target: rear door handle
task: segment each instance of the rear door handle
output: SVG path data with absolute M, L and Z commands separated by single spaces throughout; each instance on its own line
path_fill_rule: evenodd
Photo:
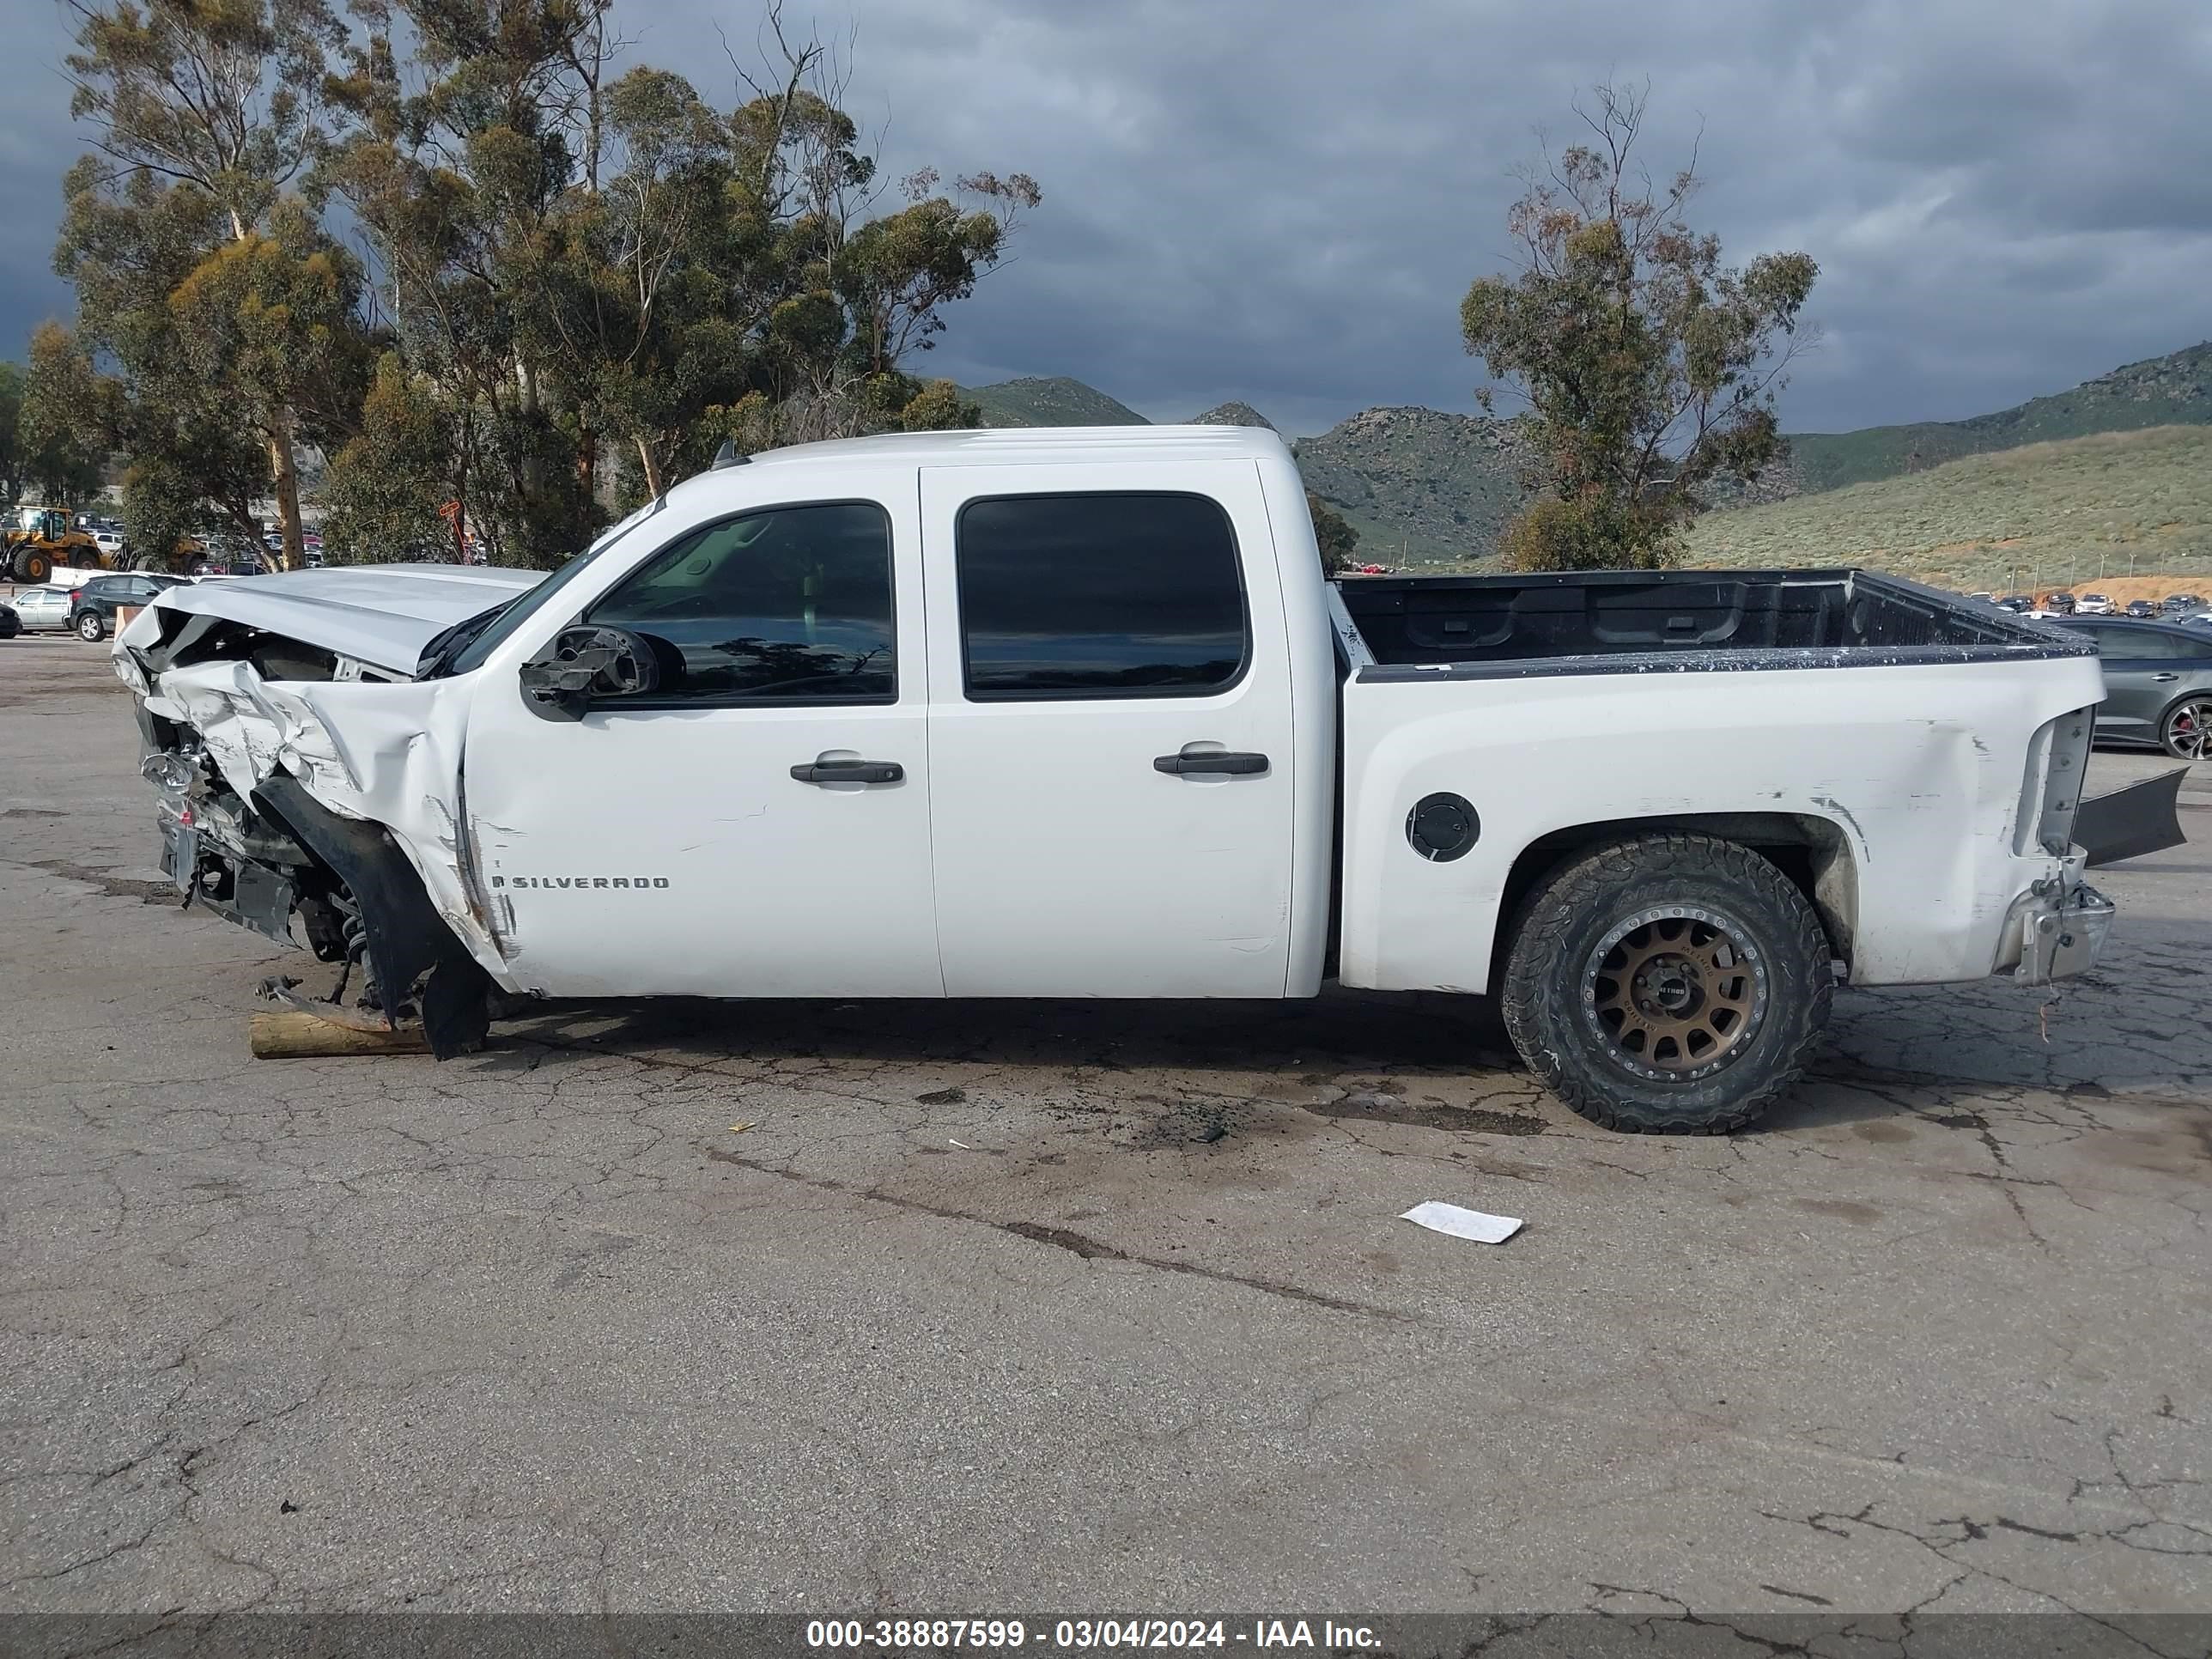
M 2173 681 L 2179 678 L 2179 673 L 2172 672 L 2160 672 L 2152 676 L 2154 681 L 2161 683 Z
M 904 775 L 901 763 L 854 759 L 793 764 L 789 775 L 795 781 L 818 785 L 842 783 L 883 783 L 901 781 Z
M 1262 753 L 1228 751 L 1182 752 L 1158 757 L 1152 763 L 1159 773 L 1180 775 L 1249 775 L 1268 772 L 1269 758 Z

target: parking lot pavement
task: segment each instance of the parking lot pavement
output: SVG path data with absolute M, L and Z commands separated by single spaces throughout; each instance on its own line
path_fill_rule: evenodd
M 1365 1608 L 1990 1609 L 2201 1610 L 2211 1606 L 2212 1285 L 2207 791 L 2191 788 L 2196 846 L 2111 874 L 2124 916 L 2106 963 L 2053 1006 L 2007 988 L 1844 994 L 1820 1076 L 1761 1131 L 1724 1141 L 1602 1133 L 1543 1097 L 1469 1006 L 1338 994 L 1309 1005 L 560 1005 L 507 1025 L 478 1057 L 252 1062 L 243 1029 L 257 977 L 305 961 L 174 903 L 145 866 L 150 829 L 126 698 L 91 647 L 37 640 L 0 646 L 0 1005 L 7 1012 L 0 1228 L 0 1609 L 458 1608 L 1158 1611 L 1328 1602 Z M 1527 1218 L 1522 1234 L 1495 1249 L 1427 1234 L 1394 1218 L 1431 1197 Z

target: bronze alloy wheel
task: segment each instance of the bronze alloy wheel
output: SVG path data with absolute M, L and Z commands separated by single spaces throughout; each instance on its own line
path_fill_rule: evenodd
M 2212 757 L 2212 697 L 2191 697 L 2175 706 L 2166 715 L 2161 737 L 2166 751 L 2175 758 L 2194 761 Z
M 1614 1063 L 1645 1080 L 1679 1083 L 1710 1077 L 1745 1049 L 1765 1014 L 1768 975 L 1756 947 L 1743 941 L 1741 927 L 1717 913 L 1686 904 L 1648 908 L 1623 919 L 1601 938 L 1586 960 L 1583 977 L 1583 1015 Z

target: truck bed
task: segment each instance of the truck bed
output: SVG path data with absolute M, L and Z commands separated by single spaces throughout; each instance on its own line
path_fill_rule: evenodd
M 2009 613 L 1896 577 L 1845 568 L 1754 571 L 1587 572 L 1494 576 L 1410 576 L 1353 579 L 1338 582 L 1340 641 L 1349 668 L 1360 682 L 1514 676 L 1923 664 L 2092 654 L 2089 642 Z

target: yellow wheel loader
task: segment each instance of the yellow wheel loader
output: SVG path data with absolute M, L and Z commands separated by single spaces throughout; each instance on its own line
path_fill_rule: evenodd
M 21 585 L 39 585 L 48 581 L 56 568 L 100 570 L 118 568 L 120 561 L 104 553 L 91 533 L 74 528 L 70 513 L 61 508 L 23 508 L 16 525 L 7 529 L 4 543 L 0 543 L 0 574 Z

